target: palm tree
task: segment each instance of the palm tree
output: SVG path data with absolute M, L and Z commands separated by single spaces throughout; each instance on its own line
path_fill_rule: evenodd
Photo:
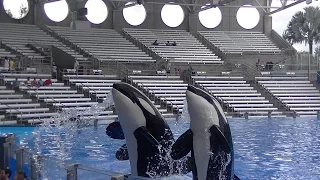
M 302 11 L 297 12 L 292 18 L 287 27 L 283 35 L 283 38 L 287 40 L 291 45 L 295 43 L 304 43 L 309 45 L 309 54 L 312 54 L 313 50 L 313 43 L 317 43 L 320 42 L 320 11 L 319 7 L 311 7 L 313 6 L 304 8 L 304 12 Z

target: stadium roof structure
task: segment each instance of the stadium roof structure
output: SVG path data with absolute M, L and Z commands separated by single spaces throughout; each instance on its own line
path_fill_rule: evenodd
M 196 13 L 214 7 L 232 7 L 236 8 L 242 6 L 236 5 L 229 4 L 237 0 L 188 0 L 174 0 L 103 0 L 106 1 L 110 1 L 114 7 L 116 9 L 120 8 L 124 8 L 136 5 L 137 4 L 174 4 L 182 6 L 186 6 L 191 13 L 193 12 Z M 262 8 L 265 11 L 266 15 L 270 15 L 281 11 L 301 3 L 306 2 L 306 0 L 264 0 L 267 2 L 262 5 L 258 0 L 254 0 L 254 2 L 259 5 L 254 5 L 250 7 L 258 8 Z M 60 0 L 33 0 L 37 3 L 54 2 Z M 280 7 L 273 7 L 271 6 L 273 1 L 280 1 L 281 5 Z M 127 2 L 134 2 L 134 3 L 127 5 L 122 4 Z M 76 0 L 79 1 L 84 1 L 82 0 Z

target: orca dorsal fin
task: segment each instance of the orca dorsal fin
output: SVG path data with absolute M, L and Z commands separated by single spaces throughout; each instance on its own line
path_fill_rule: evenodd
M 175 160 L 181 159 L 181 158 L 185 156 L 191 151 L 193 143 L 193 134 L 192 130 L 189 129 L 179 137 L 175 143 L 173 144 L 171 153 L 171 157 Z
M 117 139 L 125 139 L 125 138 L 122 128 L 120 124 L 120 122 L 112 122 L 114 123 L 110 123 L 106 129 L 106 133 L 110 138 Z
M 147 143 L 148 141 L 151 145 L 155 146 L 159 146 L 160 144 L 154 137 L 154 136 L 150 134 L 150 133 L 146 127 L 143 126 L 138 128 L 134 131 L 134 134 L 137 140 L 139 139 L 142 140 L 146 140 Z
M 116 158 L 121 161 L 125 160 L 129 160 L 129 156 L 126 144 L 125 144 L 119 148 L 116 153 Z
M 213 125 L 210 129 L 211 134 L 210 141 L 213 141 L 213 143 L 218 145 L 220 147 L 226 152 L 229 153 L 231 152 L 231 148 L 226 138 L 217 125 Z

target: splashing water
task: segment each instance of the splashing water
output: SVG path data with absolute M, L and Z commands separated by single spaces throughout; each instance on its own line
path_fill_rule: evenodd
M 75 138 L 82 138 L 79 135 L 81 128 L 88 127 L 93 121 L 95 119 L 105 111 L 114 109 L 113 108 L 114 103 L 111 92 L 104 99 L 102 103 L 100 103 L 93 105 L 85 111 L 74 109 L 59 112 L 56 116 L 52 117 L 48 120 L 39 125 L 35 132 L 33 132 L 34 142 L 34 147 L 33 151 L 35 155 L 32 158 L 34 159 L 37 171 L 41 173 L 42 178 L 48 178 L 50 172 L 52 174 L 53 169 L 45 170 L 42 165 L 41 160 L 39 160 L 38 155 L 46 154 L 46 157 L 58 159 L 58 165 L 65 167 L 68 160 L 71 160 L 71 150 L 75 145 Z
M 219 175 L 219 180 L 226 180 L 228 179 L 228 175 L 226 173 L 228 172 L 227 169 L 228 166 L 231 165 L 231 154 L 227 153 L 223 152 L 216 153 L 218 154 L 210 152 L 210 159 L 213 159 L 214 162 L 217 162 L 213 164 L 218 164 L 222 166 L 217 166 L 213 168 L 220 168 L 218 173 Z

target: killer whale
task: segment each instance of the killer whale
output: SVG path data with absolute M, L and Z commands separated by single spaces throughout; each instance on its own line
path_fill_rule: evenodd
M 218 101 L 214 97 L 203 90 L 192 86 L 188 86 L 186 96 L 190 118 L 190 129 L 180 136 L 173 145 L 171 155 L 173 159 L 178 159 L 184 157 L 191 151 L 193 180 L 212 180 L 225 179 L 230 180 L 239 179 L 234 173 L 234 159 L 233 144 L 229 125 L 225 115 Z
M 114 100 L 116 111 L 118 115 L 119 122 L 111 123 L 106 129 L 106 134 L 110 137 L 116 139 L 125 139 L 126 143 L 116 152 L 116 158 L 119 160 L 128 160 L 129 158 L 131 169 L 131 174 L 134 176 L 155 177 L 168 176 L 172 174 L 183 174 L 191 171 L 189 167 L 186 159 L 175 161 L 170 157 L 169 151 L 175 141 L 172 133 L 168 125 L 163 117 L 147 96 L 137 89 L 129 84 L 125 83 L 114 83 L 112 90 L 112 95 Z

